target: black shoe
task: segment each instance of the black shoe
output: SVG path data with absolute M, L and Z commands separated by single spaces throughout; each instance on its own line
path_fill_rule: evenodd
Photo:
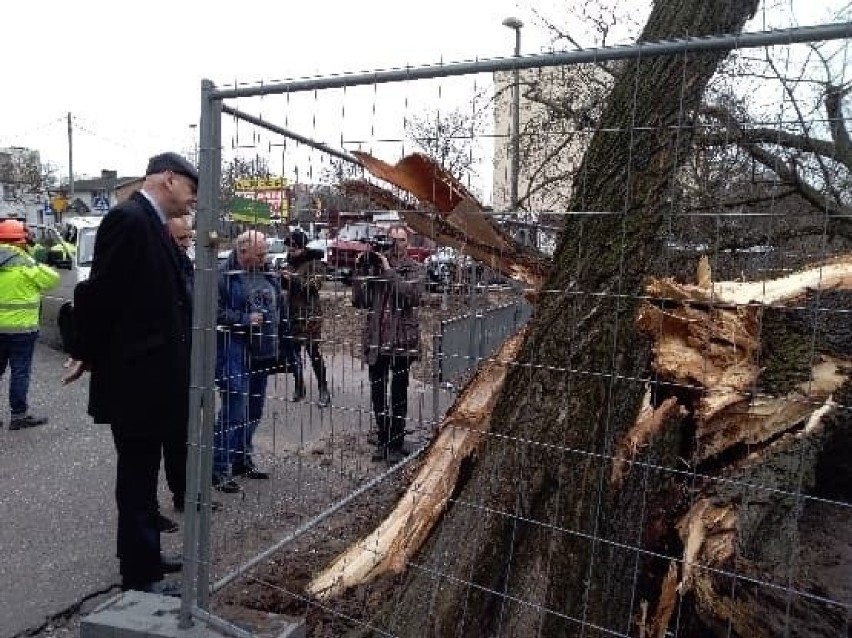
M 160 579 L 160 581 L 132 584 L 127 584 L 122 586 L 122 590 L 133 590 L 165 596 L 180 597 L 182 592 L 182 584 L 178 581 L 166 582 Z
M 388 457 L 387 449 L 383 446 L 376 449 L 371 458 L 371 462 L 379 462 L 386 461 Z
M 179 531 L 179 525 L 174 521 L 166 517 L 158 513 L 157 524 L 159 532 L 164 533 L 173 533 Z
M 252 465 L 251 467 L 244 472 L 244 476 L 249 479 L 261 480 L 265 480 L 270 478 L 270 474 L 268 472 L 262 471 Z
M 403 455 L 403 456 L 407 456 L 411 454 L 413 450 L 410 446 L 406 444 L 400 445 L 390 445 L 389 448 L 390 451 L 393 451 Z
M 291 402 L 301 402 L 306 396 L 306 391 L 304 387 L 300 388 L 296 388 L 291 398 Z
M 212 500 L 211 503 L 211 511 L 214 512 L 220 511 L 223 507 L 222 503 L 218 501 Z M 176 502 L 174 506 L 174 510 L 179 513 L 184 513 L 185 509 L 185 503 L 183 502 L 178 503 Z
M 319 395 L 317 404 L 320 408 L 324 408 L 329 406 L 331 401 L 330 393 L 327 388 L 321 388 L 319 391 Z
M 401 449 L 396 448 L 396 449 L 388 449 L 387 459 L 386 459 L 389 465 L 395 465 L 400 462 L 404 460 L 407 456 Z
M 12 416 L 10 421 L 9 428 L 11 431 L 35 427 L 46 424 L 48 421 L 48 417 L 37 417 L 30 414 L 26 414 L 21 416 Z
M 176 573 L 181 571 L 183 567 L 182 557 L 179 555 L 175 555 L 161 554 L 160 561 L 161 569 L 164 574 Z
M 213 488 L 220 492 L 233 494 L 243 491 L 239 484 L 232 479 L 228 478 L 213 478 Z

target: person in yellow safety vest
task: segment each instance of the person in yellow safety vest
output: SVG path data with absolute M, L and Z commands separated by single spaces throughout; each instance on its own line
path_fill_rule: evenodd
M 35 416 L 29 412 L 27 400 L 34 350 L 39 328 L 39 313 L 42 293 L 56 286 L 60 279 L 59 274 L 47 265 L 37 263 L 26 251 L 27 235 L 24 225 L 19 220 L 7 219 L 0 222 L 0 376 L 4 373 L 8 364 L 10 371 L 9 399 L 11 411 L 10 431 L 33 427 L 47 423 L 48 418 Z
M 61 240 L 48 247 L 47 264 L 56 265 L 72 260 L 75 250 L 71 245 L 62 240 Z

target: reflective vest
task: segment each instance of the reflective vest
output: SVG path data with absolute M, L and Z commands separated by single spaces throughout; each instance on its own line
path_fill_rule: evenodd
M 59 274 L 47 265 L 37 263 L 24 249 L 9 244 L 0 244 L 0 333 L 18 333 L 38 331 L 40 302 L 41 294 L 57 285 L 60 280 Z

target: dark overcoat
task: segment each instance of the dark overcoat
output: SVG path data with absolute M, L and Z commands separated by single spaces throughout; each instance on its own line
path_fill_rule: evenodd
M 97 232 L 90 278 L 76 287 L 74 301 L 75 336 L 71 356 L 90 364 L 91 370 L 88 412 L 97 423 L 113 424 L 129 436 L 160 437 L 167 433 L 162 430 L 187 422 L 190 361 L 191 302 L 175 245 L 155 210 L 145 196 L 137 192 L 126 201 L 116 206 L 106 215 Z

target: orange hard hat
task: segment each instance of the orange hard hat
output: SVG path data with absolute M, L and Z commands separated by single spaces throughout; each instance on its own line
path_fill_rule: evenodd
M 1 221 L 0 222 L 0 241 L 3 241 L 13 243 L 21 243 L 26 241 L 27 235 L 24 224 L 20 221 L 13 219 L 6 219 Z

